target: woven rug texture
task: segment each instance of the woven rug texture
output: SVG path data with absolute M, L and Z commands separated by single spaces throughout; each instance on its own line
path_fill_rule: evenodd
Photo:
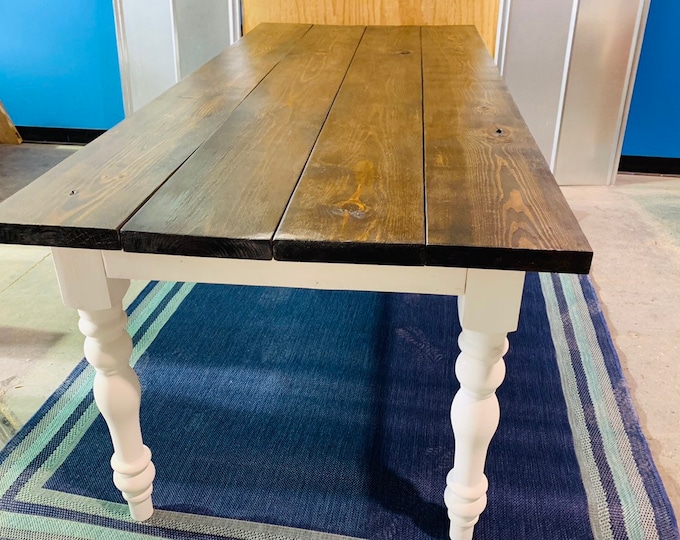
M 445 479 L 455 453 L 448 411 L 458 386 L 454 373 L 459 328 L 455 298 L 425 295 L 324 291 L 152 282 L 129 307 L 129 327 L 135 346 L 131 361 L 143 386 L 141 426 L 158 472 L 154 484 L 155 515 L 145 523 L 134 523 L 112 482 L 109 461 L 113 448 L 92 396 L 93 369 L 83 361 L 34 417 L 0 452 L 0 538 L 19 540 L 144 539 L 338 540 L 347 538 L 415 540 L 447 539 L 448 520 L 443 502 Z M 679 540 L 676 520 L 643 435 L 593 287 L 586 276 L 528 273 L 518 331 L 510 335 L 506 380 L 498 391 L 502 421 L 491 445 L 486 470 L 489 481 L 488 506 L 475 529 L 475 539 Z

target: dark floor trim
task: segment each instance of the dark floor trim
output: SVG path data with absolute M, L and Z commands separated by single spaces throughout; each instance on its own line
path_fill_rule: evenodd
M 619 167 L 619 172 L 641 173 L 650 174 L 657 174 L 680 175 L 680 158 L 667 158 L 657 157 L 635 156 L 621 156 Z
M 38 127 L 30 126 L 16 126 L 22 138 L 26 142 L 54 143 L 67 144 L 86 144 L 92 141 L 105 132 L 107 130 L 63 128 Z

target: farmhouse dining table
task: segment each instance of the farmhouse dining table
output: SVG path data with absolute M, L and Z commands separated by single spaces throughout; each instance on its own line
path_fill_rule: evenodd
M 121 301 L 131 279 L 143 279 L 352 290 L 409 292 L 458 296 L 461 327 L 456 373 L 460 386 L 450 409 L 456 450 L 443 497 L 451 520 L 451 539 L 469 539 L 486 502 L 487 480 L 483 472 L 488 446 L 500 419 L 495 391 L 504 378 L 508 334 L 517 328 L 525 271 L 588 273 L 593 254 L 474 26 L 384 27 L 263 24 L 185 79 L 0 205 L 0 242 L 51 246 L 64 304 L 78 309 L 86 359 L 95 367 L 94 395 L 111 434 L 113 479 L 137 521 L 149 518 L 153 511 L 151 496 L 155 471 L 150 451 L 143 443 L 139 419 L 141 385 L 129 363 L 132 346 Z

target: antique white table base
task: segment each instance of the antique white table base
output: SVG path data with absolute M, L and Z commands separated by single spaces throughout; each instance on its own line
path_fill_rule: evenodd
M 155 470 L 149 449 L 143 444 L 139 419 L 141 391 L 137 376 L 129 364 L 133 344 L 126 330 L 126 315 L 121 304 L 130 279 L 294 287 L 301 288 L 458 295 L 462 331 L 458 341 L 461 351 L 454 370 L 461 385 L 451 406 L 451 419 L 455 440 L 454 466 L 448 475 L 444 497 L 451 523 L 450 534 L 452 540 L 471 540 L 474 526 L 486 505 L 487 479 L 483 471 L 489 444 L 498 426 L 499 407 L 495 392 L 505 376 L 503 357 L 508 347 L 506 335 L 517 328 L 525 272 L 475 269 L 290 262 L 205 258 L 65 248 L 52 248 L 54 261 L 64 304 L 78 310 L 80 318 L 79 328 L 85 336 L 85 358 L 96 370 L 94 385 L 95 400 L 109 428 L 114 450 L 111 460 L 114 482 L 128 503 L 132 518 L 146 521 L 153 513 L 151 494 Z

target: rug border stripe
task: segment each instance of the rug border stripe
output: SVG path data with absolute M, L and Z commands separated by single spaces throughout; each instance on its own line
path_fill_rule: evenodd
M 588 389 L 595 407 L 597 422 L 604 447 L 607 462 L 612 473 L 618 495 L 622 502 L 624 523 L 629 537 L 636 538 L 643 534 L 642 516 L 650 516 L 654 521 L 654 533 L 657 530 L 655 516 L 635 462 L 627 436 L 621 436 L 625 431 L 622 419 L 604 363 L 604 359 L 597 340 L 595 328 L 578 279 L 572 275 L 560 275 L 572 325 L 587 379 Z M 657 540 L 659 536 L 655 534 L 648 540 Z
M 671 533 L 675 539 L 680 538 L 676 517 L 657 468 L 653 460 L 652 453 L 643 430 L 621 365 L 618 358 L 612 337 L 610 332 L 601 332 L 596 334 L 600 350 L 608 351 L 610 356 L 603 355 L 608 378 L 611 382 L 618 409 L 622 415 L 623 427 L 630 443 L 634 446 L 636 451 L 631 453 L 639 471 L 647 471 L 640 475 L 645 490 L 653 508 L 665 508 L 667 513 L 660 515 L 655 512 L 657 532 L 660 538 L 664 539 Z M 578 276 L 585 302 L 595 326 L 607 327 L 607 323 L 601 308 L 596 291 L 588 276 Z
M 69 536 L 84 540 L 99 540 L 103 538 L 111 538 L 111 529 L 107 527 L 98 525 L 65 520 L 48 516 L 29 516 L 34 519 L 21 519 L 30 517 L 24 514 L 16 514 L 7 512 L 9 519 L 5 517 L 0 531 L 6 527 L 15 530 L 24 531 L 41 534 L 51 534 L 49 530 L 59 530 L 68 533 Z M 157 537 L 147 535 L 128 531 L 116 531 L 116 540 L 157 540 Z
M 625 420 L 627 414 L 637 422 L 637 417 L 610 334 L 602 335 L 596 328 L 608 328 L 588 276 L 555 275 L 541 274 L 541 283 L 547 308 L 557 319 L 551 321 L 551 329 L 556 347 L 564 350 L 569 347 L 569 340 L 559 344 L 571 327 L 574 341 L 587 382 L 587 387 L 583 393 L 564 392 L 585 403 L 568 403 L 569 409 L 581 410 L 592 401 L 597 420 L 598 433 L 589 432 L 602 440 L 605 459 L 589 459 L 577 451 L 579 462 L 584 468 L 582 475 L 584 479 L 593 477 L 585 471 L 588 467 L 599 466 L 599 473 L 611 473 L 618 497 L 629 502 L 621 507 L 628 511 L 622 515 L 625 531 L 611 530 L 606 537 L 662 539 L 667 540 L 679 538 L 675 516 L 653 462 L 650 450 L 638 423 L 631 429 L 630 422 Z M 583 441 L 583 433 L 573 425 L 575 446 L 578 440 Z M 594 530 L 598 521 L 597 512 L 591 514 Z M 570 384 L 571 374 L 562 379 L 566 389 Z M 628 503 L 634 500 L 638 510 L 634 513 Z M 586 491 L 589 498 L 594 494 L 586 482 Z M 649 484 L 655 480 L 659 483 L 653 485 L 654 491 L 650 493 Z M 606 404 L 604 416 L 598 404 Z M 634 444 L 638 454 L 644 454 L 637 457 L 633 450 Z M 593 508 L 599 508 L 597 501 L 593 501 Z M 641 469 L 639 459 L 644 463 Z
M 593 450 L 582 404 L 580 400 L 576 375 L 571 359 L 571 355 L 562 320 L 562 315 L 556 295 L 552 274 L 541 273 L 539 275 L 561 379 L 563 388 L 569 421 L 572 431 L 575 451 L 580 468 L 588 503 L 592 529 L 596 539 L 607 540 L 613 540 L 611 521 L 608 509 L 607 497 L 604 488 Z

